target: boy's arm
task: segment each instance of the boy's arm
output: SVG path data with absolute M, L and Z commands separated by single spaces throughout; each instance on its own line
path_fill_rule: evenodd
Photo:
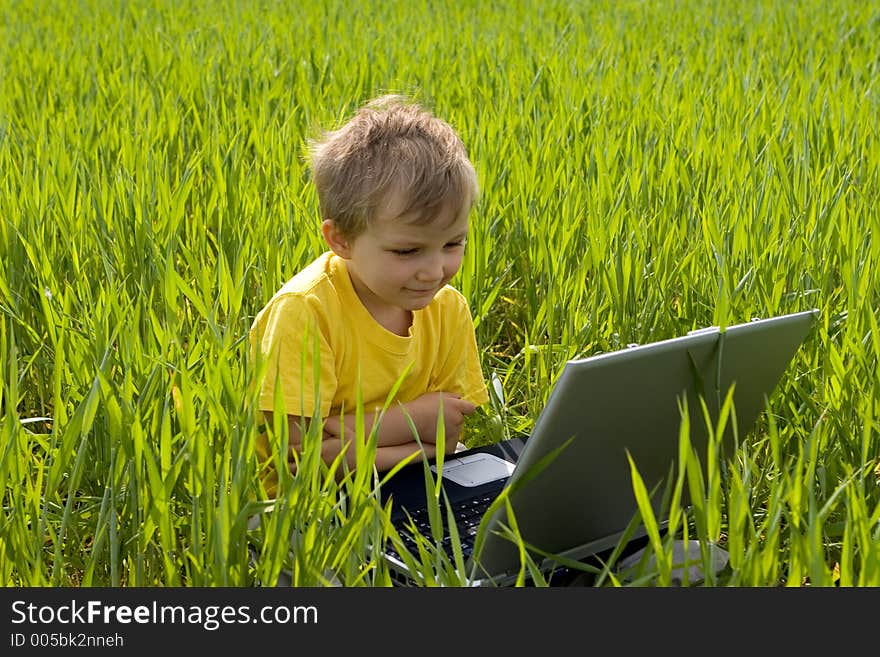
M 382 417 L 377 432 L 377 447 L 375 465 L 381 471 L 389 469 L 405 458 L 421 450 L 430 458 L 436 455 L 436 434 L 437 420 L 442 406 L 445 431 L 445 453 L 452 453 L 456 447 L 465 416 L 473 412 L 475 407 L 472 403 L 452 393 L 435 392 L 426 394 L 408 403 L 389 408 Z M 340 417 L 330 417 L 324 420 L 322 436 L 322 459 L 329 465 L 347 444 L 345 457 L 350 467 L 356 466 L 355 415 L 350 414 Z M 308 423 L 312 420 L 292 415 L 287 415 L 291 457 L 302 450 L 302 427 L 308 428 Z M 379 413 L 364 413 L 365 431 L 369 434 Z M 414 438 L 407 415 L 411 418 L 422 442 L 421 448 Z M 272 425 L 274 415 L 268 411 L 263 411 L 266 424 Z
M 474 412 L 475 405 L 456 394 L 445 392 L 431 392 L 405 404 L 400 404 L 387 409 L 381 418 L 377 432 L 377 446 L 381 448 L 413 443 L 417 445 L 410 423 L 414 426 L 422 443 L 433 445 L 436 441 L 438 418 L 442 411 L 444 426 L 446 452 L 453 450 L 460 435 L 465 416 Z M 325 420 L 324 432 L 338 438 L 351 440 L 355 439 L 355 426 L 356 418 L 354 414 L 347 414 L 341 417 L 330 417 Z M 365 432 L 369 434 L 380 413 L 364 413 Z
M 430 458 L 436 456 L 436 448 L 433 443 L 425 442 L 421 448 L 409 433 L 411 440 L 398 444 L 383 446 L 377 446 L 375 461 L 376 468 L 380 471 L 387 471 L 411 455 L 423 452 Z M 352 447 L 353 441 L 349 439 L 344 440 L 329 432 L 325 424 L 321 445 L 322 460 L 329 465 L 335 460 L 346 444 L 345 459 L 350 469 L 354 469 L 357 464 L 356 450 Z M 296 474 L 296 460 L 293 452 L 300 453 L 302 448 L 302 426 L 308 427 L 308 419 L 304 425 L 302 417 L 288 415 L 289 446 L 290 452 L 288 456 L 289 467 L 292 473 Z M 262 411 L 267 425 L 271 425 L 273 419 L 271 411 Z M 455 440 L 450 444 L 455 447 Z M 351 416 L 352 424 L 355 418 Z
M 418 455 L 423 453 L 430 458 L 436 456 L 436 445 L 426 443 L 421 447 L 414 441 L 405 444 L 383 447 L 377 447 L 374 464 L 377 470 L 381 472 L 389 470 L 402 461 L 415 454 Z M 327 439 L 322 442 L 322 459 L 329 464 L 335 459 L 343 448 L 343 442 L 338 439 Z M 345 458 L 350 470 L 355 469 L 357 464 L 356 454 L 350 446 L 345 453 Z M 295 462 L 290 460 L 291 471 L 295 473 Z

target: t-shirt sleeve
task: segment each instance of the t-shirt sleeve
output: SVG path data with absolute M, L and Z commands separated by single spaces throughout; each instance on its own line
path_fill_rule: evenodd
M 488 401 L 488 394 L 480 363 L 473 321 L 465 298 L 457 293 L 455 303 L 448 308 L 443 320 L 441 348 L 433 389 L 458 393 L 463 398 L 479 406 Z
M 288 294 L 273 300 L 268 308 L 264 326 L 258 340 L 258 346 L 265 365 L 265 376 L 262 382 L 259 404 L 261 410 L 275 410 L 276 383 L 287 414 L 305 417 L 315 417 L 317 410 L 323 418 L 328 416 L 337 385 L 333 355 L 318 301 L 302 295 Z

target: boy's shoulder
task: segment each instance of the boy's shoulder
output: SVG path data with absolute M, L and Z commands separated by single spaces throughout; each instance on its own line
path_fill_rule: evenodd
M 435 300 L 443 304 L 457 305 L 462 304 L 467 305 L 467 301 L 464 295 L 456 288 L 449 284 L 447 284 L 439 290 L 435 296 Z
M 317 258 L 284 283 L 274 294 L 261 310 L 256 318 L 257 322 L 274 310 L 280 312 L 283 307 L 287 311 L 293 308 L 309 308 L 324 313 L 340 306 L 338 278 L 338 263 L 333 263 L 332 252 L 327 252 Z
M 315 293 L 321 287 L 332 283 L 334 275 L 332 263 L 332 252 L 327 251 L 318 257 L 284 283 L 274 296 L 278 297 L 288 295 L 307 296 Z
M 463 312 L 469 312 L 469 307 L 465 296 L 456 288 L 451 285 L 447 284 L 437 292 L 431 305 L 442 315 L 450 314 L 454 313 L 459 315 Z

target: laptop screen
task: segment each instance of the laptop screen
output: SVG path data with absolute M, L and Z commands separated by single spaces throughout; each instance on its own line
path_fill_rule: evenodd
M 704 329 L 685 336 L 568 362 L 554 387 L 507 485 L 515 489 L 509 496 L 523 540 L 551 553 L 586 554 L 612 546 L 638 512 L 627 453 L 631 456 L 648 490 L 655 489 L 654 506 L 658 514 L 664 481 L 676 467 L 684 405 L 689 413 L 690 438 L 703 464 L 709 434 L 700 400 L 704 402 L 713 426 L 728 391 L 732 388 L 735 416 L 728 422 L 722 444 L 729 455 L 735 432 L 741 439 L 751 428 L 813 324 L 816 310 L 729 326 L 723 333 L 716 329 Z M 509 540 L 488 538 L 480 561 L 490 573 L 519 566 L 519 554 Z M 518 482 L 529 477 L 529 470 L 558 448 L 561 452 L 542 471 L 518 488 Z M 493 521 L 505 522 L 504 513 L 499 511 Z

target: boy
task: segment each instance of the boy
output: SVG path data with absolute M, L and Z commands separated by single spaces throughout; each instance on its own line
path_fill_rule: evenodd
M 412 418 L 425 453 L 434 457 L 438 416 L 442 408 L 447 452 L 455 450 L 465 417 L 489 399 L 479 363 L 472 319 L 465 298 L 448 283 L 459 270 L 468 233 L 468 216 L 478 194 L 477 176 L 459 137 L 449 125 L 418 106 L 395 96 L 384 96 L 362 107 L 348 123 L 311 144 L 312 170 L 322 217 L 321 232 L 330 249 L 288 281 L 258 314 L 250 331 L 251 344 L 269 361 L 258 404 L 270 427 L 277 379 L 285 403 L 292 451 L 301 451 L 302 429 L 319 413 L 323 421 L 322 457 L 328 464 L 342 451 L 350 468 L 355 466 L 357 445 L 353 443 L 358 385 L 361 390 L 367 436 L 396 381 L 407 372 L 378 427 L 375 466 L 382 472 L 420 449 L 406 417 Z M 264 435 L 258 441 L 259 458 L 267 462 L 273 453 Z M 319 370 L 319 400 L 314 397 L 315 366 Z M 318 364 L 313 364 L 314 340 L 318 340 Z M 291 453 L 289 466 L 294 473 L 297 459 Z

